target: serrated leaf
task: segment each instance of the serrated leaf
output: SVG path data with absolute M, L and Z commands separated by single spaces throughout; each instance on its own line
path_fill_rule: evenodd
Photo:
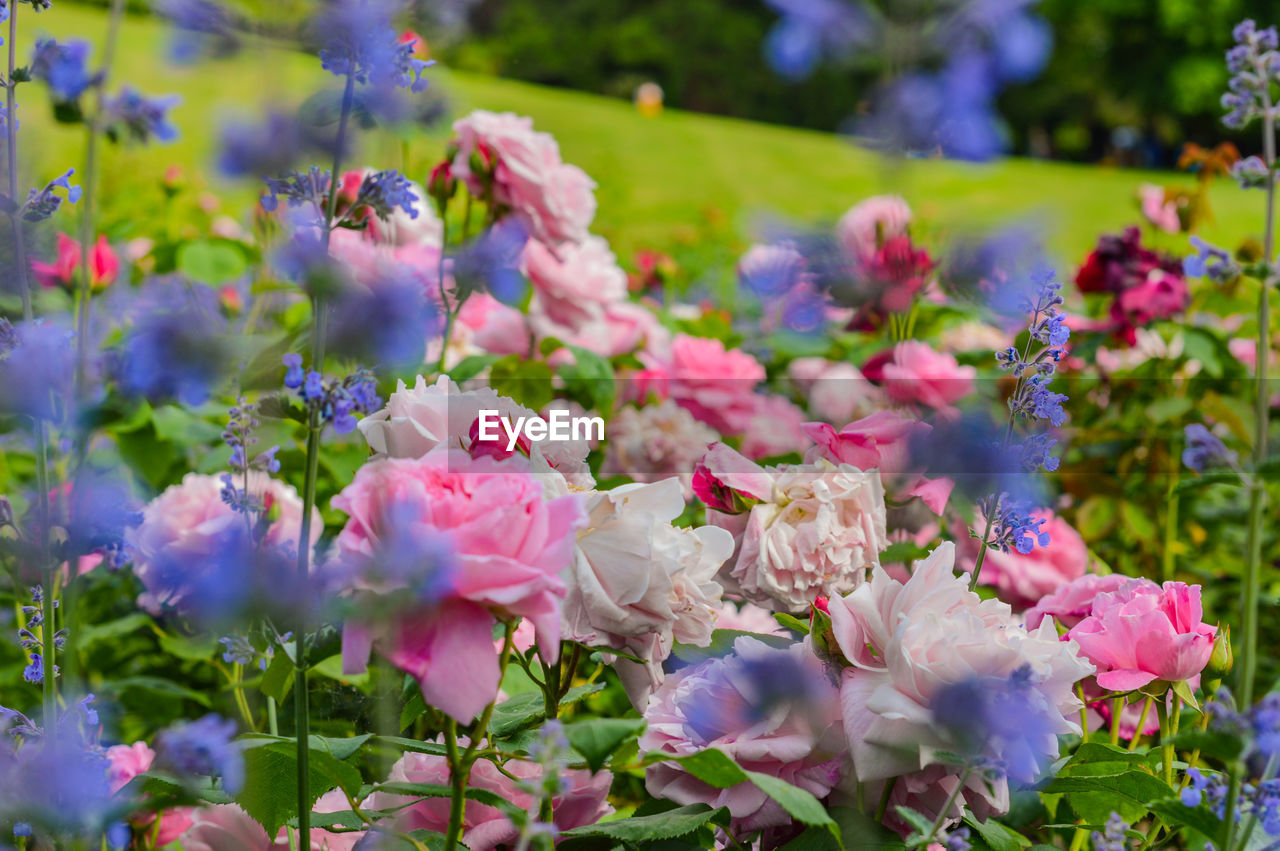
M 1224 846 L 1222 834 L 1223 823 L 1208 810 L 1198 807 L 1194 808 L 1188 807 L 1178 799 L 1173 798 L 1154 802 L 1150 806 L 1151 810 L 1165 819 L 1170 826 L 1184 825 L 1199 832 L 1209 839 Z
M 993 819 L 980 821 L 970 812 L 966 810 L 964 822 L 976 831 L 986 844 L 994 851 L 1020 851 L 1031 846 L 1030 840 L 1007 826 Z
M 562 839 L 569 839 L 589 837 L 607 837 L 629 845 L 638 843 L 677 838 L 688 834 L 707 824 L 727 825 L 729 816 L 727 808 L 712 809 L 707 804 L 692 804 L 652 815 L 636 816 L 579 827 L 564 831 L 561 835 Z
M 565 725 L 563 730 L 571 746 L 584 757 L 593 773 L 599 771 L 612 754 L 625 742 L 640 735 L 645 728 L 645 721 L 641 718 L 594 718 Z
M 260 746 L 249 747 L 244 751 L 245 783 L 236 798 L 238 804 L 273 837 L 285 823 L 298 815 L 297 777 L 298 765 L 295 743 L 289 741 L 274 741 Z M 350 795 L 360 793 L 362 782 L 359 771 L 322 750 L 310 748 L 308 758 L 311 806 L 324 794 L 339 786 Z
M 447 750 L 444 745 L 433 742 L 427 742 L 396 736 L 378 736 L 377 741 L 397 747 L 405 751 L 441 756 L 447 756 Z
M 1173 791 L 1168 785 L 1145 771 L 1134 769 L 1123 773 L 1091 776 L 1060 776 L 1052 780 L 1043 791 L 1052 794 L 1067 794 L 1071 805 L 1077 814 L 1090 823 L 1104 824 L 1111 812 L 1117 812 L 1123 819 L 1131 824 L 1145 816 L 1149 809 L 1149 804 L 1173 796 Z
M 545 707 L 542 695 L 537 693 L 526 693 L 512 698 L 496 706 L 490 720 L 490 735 L 497 737 L 505 737 L 528 727 L 538 725 L 545 717 Z M 571 688 L 560 702 L 561 707 L 574 703 L 603 689 L 605 683 L 595 683 Z

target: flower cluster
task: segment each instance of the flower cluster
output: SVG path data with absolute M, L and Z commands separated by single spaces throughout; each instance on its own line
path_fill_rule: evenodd
M 1108 309 L 1108 319 L 1100 328 L 1109 331 L 1120 341 L 1128 345 L 1134 345 L 1137 330 L 1155 321 L 1171 319 L 1185 311 L 1190 302 L 1190 295 L 1184 275 L 1184 268 L 1176 259 L 1143 246 L 1138 228 L 1129 226 L 1121 235 L 1103 235 L 1076 274 L 1075 282 L 1082 292 L 1109 295 L 1112 300 Z M 1185 274 L 1195 278 L 1205 273 L 1186 266 Z
M 1221 97 L 1222 106 L 1229 112 L 1221 119 L 1226 126 L 1237 129 L 1243 128 L 1253 120 L 1271 111 L 1273 116 L 1275 107 L 1271 98 L 1271 87 L 1280 74 L 1280 39 L 1274 26 L 1259 30 L 1252 19 L 1246 19 L 1234 28 L 1232 35 L 1236 44 L 1226 52 L 1227 69 L 1232 75 L 1228 82 L 1228 92 Z
M 282 361 L 286 367 L 284 386 L 296 391 L 308 409 L 318 411 L 322 422 L 331 423 L 338 434 L 353 432 L 357 424 L 355 413 L 374 413 L 381 405 L 381 400 L 377 395 L 377 385 L 372 373 L 367 370 L 358 370 L 340 379 L 334 378 L 325 379 L 322 375 L 314 370 L 303 371 L 301 355 L 288 354 L 283 356 Z

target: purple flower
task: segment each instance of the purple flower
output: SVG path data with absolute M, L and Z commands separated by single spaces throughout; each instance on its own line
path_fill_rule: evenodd
M 237 793 L 243 784 L 244 776 L 243 756 L 239 747 L 233 740 L 236 733 L 236 723 L 215 714 L 210 714 L 195 722 L 180 723 L 158 734 L 155 744 L 156 753 L 155 764 L 184 777 L 204 776 L 221 778 L 224 789 L 232 794 Z
M 392 23 L 399 6 L 393 0 L 330 0 L 325 10 L 315 18 L 314 30 L 318 40 L 324 44 L 319 54 L 323 68 L 340 77 L 350 76 L 357 83 L 377 88 L 388 85 L 420 92 L 428 85 L 422 74 L 432 63 L 414 58 L 414 42 L 401 42 Z
M 67 202 L 76 204 L 82 195 L 81 186 L 71 184 L 70 179 L 75 169 L 69 169 L 64 174 L 50 182 L 42 189 L 31 189 L 23 206 L 21 214 L 23 219 L 29 222 L 38 222 L 46 220 L 58 210 L 62 203 L 62 199 L 55 190 L 64 189 Z
M 235 22 L 227 9 L 211 0 L 162 0 L 156 6 L 156 11 L 172 23 L 174 30 L 170 44 L 170 59 L 177 63 L 186 63 L 201 58 L 225 57 L 236 52 L 240 45 L 240 37 Z
M 43 80 L 49 87 L 55 98 L 62 102 L 74 102 L 89 88 L 102 81 L 102 73 L 91 73 L 87 67 L 91 46 L 87 41 L 75 40 L 62 44 L 53 39 L 43 39 L 36 42 L 29 70 L 33 78 Z
M 1182 454 L 1183 465 L 1200 474 L 1210 467 L 1223 466 L 1235 467 L 1237 459 L 1236 453 L 1227 449 L 1222 440 L 1200 423 L 1194 423 L 1186 426 L 1184 430 L 1186 445 Z
M 16 344 L 0 362 L 0 411 L 47 419 L 55 419 L 59 410 L 56 400 L 66 397 L 72 381 L 74 357 L 74 331 L 62 321 L 33 320 L 10 328 Z
M 104 106 L 109 123 L 108 135 L 119 136 L 123 132 L 139 142 L 146 143 L 153 138 L 162 142 L 170 142 L 177 138 L 179 132 L 169 121 L 168 112 L 182 100 L 179 96 L 168 96 L 149 98 L 129 86 L 123 86 L 117 96 L 107 100 Z
M 231 359 L 227 325 L 218 307 L 217 295 L 207 287 L 155 280 L 144 294 L 132 327 L 124 339 L 116 366 L 121 388 L 127 394 L 142 396 L 151 400 L 176 399 L 189 404 L 202 404 L 223 377 Z

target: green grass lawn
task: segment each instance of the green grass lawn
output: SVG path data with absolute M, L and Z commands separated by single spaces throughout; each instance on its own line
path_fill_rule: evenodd
M 1190 183 L 1191 177 L 1013 159 L 986 166 L 916 160 L 894 166 L 836 136 L 669 110 L 658 118 L 643 118 L 626 102 L 438 68 L 432 71 L 434 85 L 448 97 L 453 115 L 475 108 L 516 111 L 533 117 L 538 128 L 556 135 L 566 160 L 580 165 L 599 182 L 596 230 L 613 241 L 624 261 L 640 246 L 674 250 L 710 235 L 743 240 L 764 216 L 809 222 L 833 218 L 859 199 L 879 192 L 900 191 L 936 229 L 947 231 L 1001 222 L 1029 222 L 1042 227 L 1049 248 L 1060 264 L 1075 264 L 1100 232 L 1138 221 L 1134 194 L 1141 181 Z M 220 184 L 209 167 L 221 123 L 267 102 L 296 102 L 320 85 L 333 85 L 312 57 L 260 47 L 231 60 L 175 69 L 164 63 L 164 25 L 148 18 L 128 18 L 125 25 L 115 76 L 151 93 L 177 92 L 185 99 L 174 115 L 183 139 L 168 147 L 108 149 L 103 158 L 104 221 L 115 237 L 146 234 L 152 215 L 164 215 L 157 176 L 170 163 L 204 175 L 212 188 L 225 197 L 224 211 L 244 220 L 255 188 Z M 24 86 L 20 148 L 33 173 L 45 178 L 81 159 L 82 130 L 52 125 L 39 86 Z M 37 16 L 20 6 L 23 58 L 37 33 L 100 39 L 106 25 L 103 12 L 65 3 Z M 1221 181 L 1212 194 L 1217 221 L 1204 235 L 1230 241 L 1259 230 L 1260 197 Z M 420 180 L 439 153 L 442 131 L 436 135 L 418 134 L 405 143 L 384 138 L 365 147 L 369 163 L 400 168 L 407 161 L 411 176 Z M 1165 243 L 1181 250 L 1179 238 Z

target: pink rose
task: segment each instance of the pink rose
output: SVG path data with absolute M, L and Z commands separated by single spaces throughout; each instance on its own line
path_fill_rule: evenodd
M 557 774 L 563 791 L 553 797 L 554 825 L 562 831 L 593 824 L 614 811 L 607 798 L 612 778 L 610 771 L 601 771 L 593 775 L 588 770 L 561 768 Z M 480 759 L 472 768 L 469 787 L 494 793 L 536 815 L 537 802 L 527 787 L 541 782 L 543 768 L 537 763 L 512 758 L 504 763 L 505 774 L 487 759 Z M 402 808 L 390 818 L 398 831 L 426 830 L 443 834 L 449 826 L 449 798 L 430 798 L 405 806 L 412 798 L 375 791 L 363 808 L 371 810 Z M 500 846 L 515 846 L 520 831 L 500 808 L 468 800 L 464 814 L 462 842 L 473 851 L 489 851 Z M 407 752 L 391 767 L 388 782 L 448 784 L 450 775 L 447 760 L 441 756 Z M 464 748 L 467 741 L 464 736 L 461 741 Z
M 465 334 L 468 342 L 481 351 L 500 355 L 515 354 L 526 355 L 530 349 L 529 334 L 523 314 L 517 309 L 504 304 L 487 293 L 472 293 L 459 309 L 454 334 Z
M 607 241 L 593 234 L 577 244 L 564 245 L 555 252 L 533 239 L 526 245 L 523 257 L 525 272 L 547 314 L 564 325 L 572 325 L 589 318 L 590 309 L 626 299 L 628 295 L 626 274 L 618 265 L 617 260 Z
M 175 584 L 156 574 L 163 564 L 203 564 L 217 552 L 229 533 L 242 531 L 245 518 L 222 499 L 224 484 L 219 476 L 187 473 L 180 484 L 170 486 L 144 508 L 141 524 L 126 530 L 125 538 L 133 556 L 134 572 L 146 589 L 137 602 L 151 613 L 158 613 L 163 606 L 182 606 L 181 592 L 172 593 Z M 288 547 L 297 545 L 301 531 L 302 501 L 293 487 L 262 472 L 250 471 L 248 486 L 249 493 L 262 499 L 278 514 L 267 530 L 263 543 L 266 547 Z M 324 526 L 319 511 L 312 509 L 311 545 L 319 539 Z
M 628 405 L 618 409 L 607 423 L 607 453 L 602 474 L 622 474 L 637 482 L 651 482 L 675 476 L 680 482 L 685 501 L 693 498 L 692 481 L 694 468 L 705 452 L 707 446 L 717 441 L 718 435 L 670 399 L 659 404 L 637 407 Z
M 850 363 L 829 361 L 819 357 L 806 357 L 792 360 L 787 368 L 788 377 L 807 398 L 810 412 L 818 419 L 830 422 L 847 422 L 872 413 L 881 407 L 883 396 L 882 391 Z
M 749 457 L 757 459 L 783 455 L 804 449 L 810 443 L 803 428 L 807 418 L 804 412 L 788 399 L 782 396 L 770 394 L 755 394 L 755 408 L 745 426 L 741 446 L 742 452 Z
M 358 426 L 374 453 L 394 458 L 417 458 L 440 446 L 469 450 L 472 445 L 472 428 L 476 425 L 481 410 L 494 410 L 514 424 L 521 417 L 535 416 L 536 412 L 524 407 L 486 387 L 462 392 L 448 376 L 440 376 L 434 384 L 428 385 L 424 377 L 418 376 L 412 390 L 401 381 L 383 409 L 361 420 Z M 586 440 L 547 440 L 530 443 L 528 449 L 534 473 L 558 472 L 576 487 L 591 488 L 595 483 L 586 460 L 590 449 Z
M 1019 609 L 1036 604 L 1046 596 L 1085 574 L 1089 563 L 1088 548 L 1080 534 L 1061 517 L 1046 510 L 1038 510 L 1032 513 L 1033 518 L 1045 521 L 1040 531 L 1049 534 L 1049 545 L 1036 547 L 1026 555 L 1014 550 L 1004 552 L 990 547 L 985 555 L 979 579 L 981 584 L 994 586 L 1002 599 Z M 961 569 L 971 573 L 976 557 L 979 542 L 970 539 L 970 546 L 966 547 Z M 979 517 L 974 530 L 980 535 L 985 531 L 985 522 Z
M 632 352 L 661 335 L 662 331 L 656 316 L 644 306 L 626 301 L 619 301 L 593 309 L 588 317 L 574 325 L 564 325 L 553 319 L 545 312 L 542 302 L 536 298 L 530 305 L 529 324 L 537 339 L 553 338 L 563 343 L 586 349 L 607 358 Z M 566 350 L 560 349 L 549 358 L 551 365 L 558 366 L 565 362 L 572 362 L 573 356 Z
M 440 449 L 416 459 L 381 458 L 368 461 L 331 504 L 351 518 L 335 541 L 339 557 L 360 568 L 376 565 L 385 546 L 402 546 L 403 541 L 426 541 L 443 534 L 451 542 L 456 563 L 432 598 L 388 622 L 366 622 L 354 617 L 345 624 L 343 639 L 344 670 L 351 674 L 363 670 L 374 644 L 392 663 L 418 679 L 425 701 L 465 723 L 496 697 L 499 683 L 499 660 L 491 639 L 496 618 L 528 617 L 535 625 L 542 657 L 554 662 L 559 650 L 561 606 L 566 590 L 560 574 L 572 561 L 576 530 L 583 524 L 581 501 L 576 495 L 544 500 L 541 486 L 523 457 L 502 461 L 472 457 L 463 451 Z M 395 593 L 396 589 L 383 586 L 377 593 Z
M 641 753 L 685 756 L 713 746 L 726 753 L 742 768 L 785 780 L 823 799 L 840 781 L 844 762 L 836 695 L 816 659 L 800 643 L 781 650 L 745 635 L 735 640 L 733 653 L 679 669 L 666 679 L 643 714 L 648 725 L 639 742 Z M 683 805 L 700 803 L 730 809 L 735 834 L 791 824 L 791 817 L 771 798 L 749 780 L 722 790 L 696 779 L 677 762 L 659 762 L 646 769 L 647 792 Z M 763 712 L 760 701 L 763 695 L 777 696 Z
M 960 366 L 954 356 L 936 351 L 927 344 L 919 341 L 905 341 L 894 346 L 891 359 L 883 365 L 882 370 L 885 391 L 891 399 L 904 403 L 915 403 L 941 410 L 949 410 L 954 402 L 972 393 L 976 369 L 970 366 Z
M 864 262 L 870 259 L 880 245 L 889 239 L 906 234 L 912 218 L 910 207 L 900 196 L 873 196 L 850 208 L 841 218 L 836 226 L 836 238 L 851 258 Z
M 471 171 L 473 153 L 478 161 L 491 158 L 493 195 L 496 202 L 510 207 L 525 225 L 533 238 L 551 245 L 584 240 L 596 211 L 595 184 L 581 169 L 563 163 L 557 143 L 549 134 L 534 131 L 532 119 L 509 113 L 496 113 L 478 110 L 453 124 L 458 151 L 453 163 L 453 172 L 477 198 L 484 195 L 483 177 Z
M 1069 629 L 1091 614 L 1094 600 L 1101 594 L 1116 591 L 1130 579 L 1122 574 L 1099 575 L 1095 574 L 1085 574 L 1045 595 L 1026 613 L 1025 620 L 1029 629 L 1036 629 L 1046 617 L 1055 618 L 1065 627 Z
M 286 851 L 296 845 L 296 837 L 291 846 L 288 828 L 281 828 L 273 840 L 262 827 L 237 804 L 225 804 L 192 809 L 193 820 L 189 829 L 179 837 L 183 851 Z M 365 835 L 364 831 L 334 833 L 321 829 L 312 828 L 311 833 L 310 851 L 352 851 Z M 349 810 L 349 803 L 341 790 L 335 789 L 320 797 L 312 809 L 320 813 L 342 812 Z
M 722 443 L 716 443 L 707 448 L 695 467 L 692 482 L 693 491 L 709 509 L 728 514 L 740 514 L 749 510 L 754 503 L 768 499 L 772 492 L 772 477 L 769 471 Z
M 140 741 L 130 745 L 117 745 L 107 748 L 105 754 L 108 764 L 108 782 L 111 793 L 116 794 L 135 777 L 145 772 L 150 768 L 155 756 L 154 751 L 144 742 Z M 156 847 L 162 847 L 176 839 L 191 826 L 193 809 L 186 807 L 177 807 L 161 812 L 160 823 L 155 842 Z M 140 826 L 150 826 L 156 816 L 149 814 L 136 823 Z
M 1051 623 L 1031 632 L 1015 623 L 1008 606 L 996 600 L 982 600 L 968 589 L 967 577 L 953 573 L 955 547 L 947 541 L 916 565 L 906 583 L 893 579 L 882 569 L 873 569 L 871 579 L 846 596 L 830 598 L 831 639 L 838 648 L 842 663 L 841 700 L 855 777 L 865 784 L 905 777 L 917 781 L 916 793 L 924 792 L 923 781 L 955 787 L 957 766 L 936 754 L 957 748 L 945 727 L 934 722 L 934 702 L 946 687 L 977 677 L 1006 678 L 1023 669 L 1029 671 L 1035 706 L 1044 714 L 1045 731 L 1025 744 L 1037 752 L 1008 754 L 1021 760 L 1010 768 L 1026 773 L 1025 757 L 1036 763 L 1058 757 L 1057 734 L 1081 732 L 1078 724 L 1080 704 L 1072 691 L 1075 683 L 1092 672 L 1092 666 L 1078 657 L 1072 643 L 1061 641 Z M 981 816 L 1004 811 L 1008 805 L 1007 781 L 1003 779 L 965 786 L 948 818 L 957 818 L 959 806 L 967 805 Z M 944 799 L 936 796 L 923 803 L 926 817 L 937 818 Z M 1003 741 L 986 742 L 991 757 L 1004 758 Z
M 722 604 L 716 629 L 746 632 L 763 635 L 784 636 L 788 634 L 786 629 L 781 626 L 770 611 L 759 606 L 746 602 L 739 604 L 727 600 Z
M 739 544 L 735 558 L 722 573 L 722 585 L 752 602 L 782 611 L 796 612 L 807 609 L 817 596 L 850 591 L 862 582 L 868 568 L 879 564 L 879 553 L 887 544 L 884 493 L 879 474 L 828 462 L 750 469 L 741 462 L 746 460 L 726 447 L 715 447 L 707 454 L 712 463 L 695 474 L 695 492 L 701 488 L 714 498 L 739 495 L 730 507 L 746 510 L 746 516 L 731 516 L 709 509 L 708 521 L 732 530 Z M 710 469 L 733 470 L 713 479 Z
M 80 242 L 61 232 L 57 236 L 56 256 L 53 263 L 47 263 L 37 260 L 31 260 L 31 271 L 43 287 L 61 287 L 75 290 L 79 285 L 81 272 L 82 254 Z M 104 236 L 100 236 L 91 249 L 89 268 L 89 282 L 92 290 L 97 291 L 104 289 L 116 280 L 120 267 L 119 258 Z
M 1172 684 L 1188 680 L 1199 674 L 1207 665 L 1213 650 L 1216 627 L 1203 623 L 1199 586 L 1167 581 L 1161 586 L 1145 578 L 1129 580 L 1113 591 L 1098 594 L 1093 601 L 1091 613 L 1069 631 L 1068 635 L 1079 644 L 1081 653 L 1098 668 L 1097 683 L 1105 689 L 1121 692 L 1136 690 L 1156 681 Z
M 826 423 L 807 423 L 803 429 L 815 444 L 804 457 L 810 464 L 822 458 L 835 463 L 844 463 L 863 469 L 877 469 L 898 500 L 918 496 L 932 512 L 942 514 L 955 482 L 945 478 L 928 479 L 911 470 L 909 451 L 911 441 L 932 431 L 931 425 L 888 411 L 881 411 L 843 427 L 839 432 Z
M 734 552 L 733 535 L 713 526 L 686 529 L 672 525 L 686 507 L 677 480 L 667 479 L 651 484 L 627 484 L 609 491 L 591 493 L 586 499 L 588 525 L 578 536 L 573 562 L 565 577 L 569 591 L 563 607 L 564 637 L 592 646 L 621 650 L 642 660 L 642 664 L 619 658 L 616 667 L 635 705 L 642 708 L 651 690 L 663 681 L 662 663 L 670 655 L 674 641 L 697 646 L 708 646 L 721 602 L 722 590 L 715 577 L 721 566 Z
M 651 371 L 647 381 L 661 380 L 668 395 L 697 418 L 722 434 L 739 434 L 746 428 L 756 410 L 755 385 L 765 379 L 765 368 L 754 358 L 741 350 L 727 349 L 720 340 L 678 334 L 674 338 L 665 357 L 644 354 L 640 358 Z

